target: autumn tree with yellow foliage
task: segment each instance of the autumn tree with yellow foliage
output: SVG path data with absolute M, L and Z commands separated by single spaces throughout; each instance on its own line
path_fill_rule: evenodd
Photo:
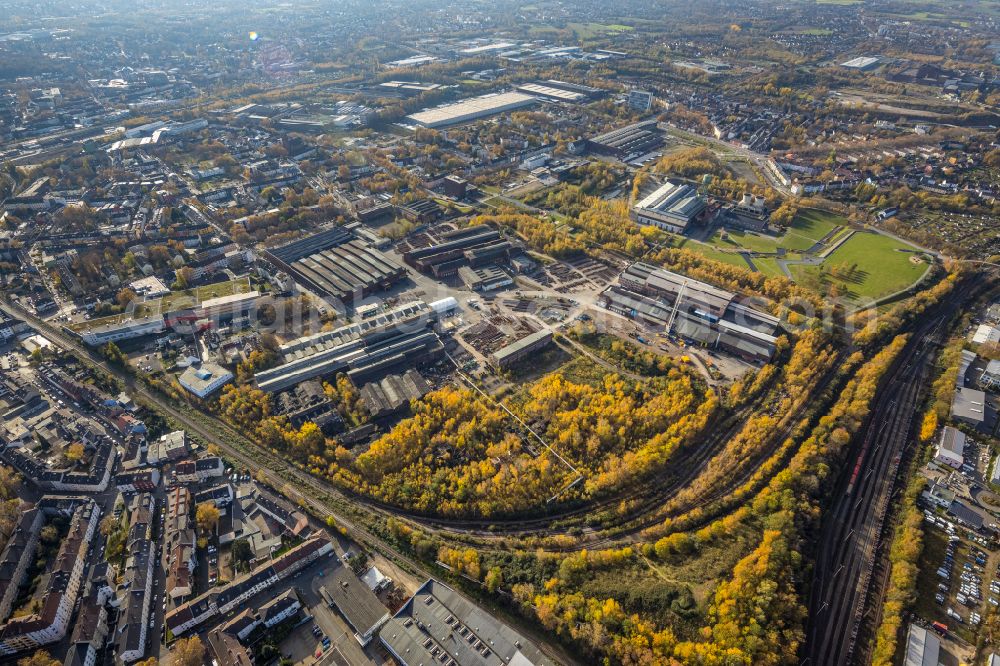
M 535 510 L 575 478 L 575 473 L 544 449 L 535 454 L 529 447 L 542 448 L 501 409 L 485 403 L 472 392 L 445 387 L 414 404 L 414 414 L 377 440 L 362 455 L 329 466 L 336 479 L 354 490 L 408 509 L 441 515 L 471 515 L 492 516 Z M 547 375 L 527 388 L 514 401 L 513 408 L 547 443 L 584 475 L 584 483 L 573 490 L 586 498 L 603 494 L 665 465 L 677 448 L 690 442 L 703 431 L 718 408 L 718 400 L 695 385 L 690 374 L 671 367 L 664 376 L 645 382 L 632 382 L 610 373 L 593 384 L 570 381 L 561 372 Z

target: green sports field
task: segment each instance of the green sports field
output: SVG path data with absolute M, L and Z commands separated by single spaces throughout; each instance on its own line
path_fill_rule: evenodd
M 909 259 L 914 256 L 920 256 L 915 247 L 880 234 L 858 232 L 827 257 L 821 266 L 793 265 L 789 267 L 796 281 L 806 284 L 814 283 L 820 277 L 842 288 L 848 297 L 854 300 L 877 299 L 907 288 L 921 278 L 930 267 L 925 258 L 916 264 Z

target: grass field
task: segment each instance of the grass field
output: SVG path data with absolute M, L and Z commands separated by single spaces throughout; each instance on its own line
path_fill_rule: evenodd
M 709 259 L 745 268 L 748 268 L 745 260 L 738 254 L 723 252 L 711 245 L 690 240 L 685 240 L 676 246 L 699 254 Z
M 925 259 L 916 263 L 910 261 L 918 248 L 879 234 L 855 232 L 853 236 L 816 265 L 790 264 L 789 271 L 796 282 L 807 288 L 825 292 L 824 286 L 835 285 L 844 297 L 858 301 L 880 298 L 907 288 L 921 278 L 930 266 Z M 839 228 L 841 232 L 834 233 L 830 240 L 843 237 L 840 233 L 850 233 L 846 219 L 836 214 L 808 208 L 799 213 L 786 233 L 779 237 L 738 230 L 717 231 L 707 244 L 684 238 L 677 245 L 716 261 L 746 268 L 748 263 L 736 252 L 744 249 L 753 253 L 774 254 L 784 249 L 786 260 L 795 261 L 805 257 L 804 252 Z M 755 257 L 751 260 L 759 272 L 770 277 L 787 277 L 773 257 Z
M 791 227 L 783 236 L 779 237 L 736 230 L 726 230 L 727 239 L 723 240 L 721 231 L 712 236 L 710 243 L 718 248 L 727 249 L 743 248 L 754 252 L 775 253 L 779 248 L 792 252 L 808 250 L 832 230 L 847 223 L 841 216 L 814 209 L 808 209 L 800 212 L 794 220 Z
M 581 39 L 591 39 L 605 34 L 631 31 L 634 29 L 630 26 L 618 24 L 584 23 L 569 23 L 567 26 Z
M 753 261 L 759 272 L 769 277 L 786 277 L 784 273 L 778 265 L 776 259 L 770 258 L 754 258 Z
M 774 237 L 738 230 L 720 230 L 715 233 L 710 240 L 711 244 L 720 248 L 737 249 L 741 248 L 756 252 L 773 253 L 777 251 L 780 239 Z
M 837 226 L 847 225 L 847 220 L 840 215 L 816 209 L 806 209 L 799 212 L 793 221 L 791 229 L 798 234 L 818 241 L 824 237 Z
M 251 290 L 248 277 L 235 280 L 200 286 L 185 290 L 173 291 L 161 298 L 145 302 L 136 308 L 136 316 L 144 316 L 158 312 L 167 312 L 179 309 L 194 307 L 207 300 L 236 294 L 247 293 Z
M 776 253 L 780 247 L 788 251 L 801 251 L 809 249 L 815 244 L 815 240 L 790 231 L 781 237 L 776 237 L 737 230 L 727 230 L 725 241 L 722 237 L 722 233 L 718 232 L 711 238 L 711 243 L 720 248 L 729 248 L 733 249 L 742 248 L 755 252 L 768 253 Z
M 916 250 L 912 246 L 883 235 L 858 232 L 829 256 L 821 266 L 793 265 L 789 267 L 796 280 L 809 287 L 821 279 L 837 285 L 844 290 L 847 296 L 855 300 L 880 298 L 904 289 L 918 280 L 930 268 L 926 260 L 915 264 L 909 260 L 913 253 L 899 250 Z M 835 273 L 834 268 L 848 268 Z
M 537 36 L 557 35 L 559 31 L 557 28 L 550 26 L 532 26 L 528 31 L 530 35 Z

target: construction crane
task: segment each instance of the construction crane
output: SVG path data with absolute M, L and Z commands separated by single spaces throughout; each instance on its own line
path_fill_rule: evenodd
M 677 297 L 672 311 L 665 326 L 665 333 L 669 336 L 675 319 L 681 303 L 683 296 L 688 284 L 688 280 L 686 278 L 678 292 Z

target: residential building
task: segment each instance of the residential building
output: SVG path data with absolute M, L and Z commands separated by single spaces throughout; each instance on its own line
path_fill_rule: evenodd
M 83 582 L 83 576 L 90 544 L 99 523 L 100 510 L 94 502 L 89 501 L 78 505 L 73 514 L 69 530 L 62 542 L 49 571 L 39 612 L 11 619 L 0 628 L 0 655 L 8 656 L 55 642 L 65 637 Z
M 272 560 L 262 564 L 249 573 L 243 575 L 223 587 L 216 588 L 197 597 L 168 612 L 164 620 L 165 626 L 176 636 L 182 635 L 217 615 L 225 615 L 256 595 L 268 589 L 278 581 L 288 579 L 319 558 L 333 553 L 333 544 L 325 538 L 313 537 Z
M 22 512 L 12 534 L 11 534 L 0 558 L 0 622 L 10 616 L 21 585 L 24 581 L 29 566 L 34 558 L 41 529 L 44 524 L 44 513 L 36 508 L 31 508 Z
M 309 524 L 307 516 L 298 510 L 294 506 L 283 499 L 269 495 L 257 490 L 254 494 L 252 511 L 259 511 L 281 526 L 288 535 L 295 537 L 300 537 L 309 532 Z
M 87 589 L 81 602 L 71 637 L 69 650 L 62 666 L 96 666 L 100 651 L 104 648 L 109 632 L 107 604 L 113 595 L 113 591 L 109 585 L 106 576 L 107 564 L 95 566 L 87 585 Z
M 147 445 L 147 462 L 151 465 L 158 465 L 185 459 L 189 453 L 188 443 L 185 431 L 181 430 L 164 434 L 158 439 Z
M 260 619 L 266 627 L 270 628 L 275 626 L 287 619 L 293 616 L 303 607 L 297 596 L 294 589 L 290 589 L 271 601 L 261 606 L 258 611 Z
M 245 609 L 229 621 L 222 625 L 221 630 L 236 637 L 238 641 L 243 642 L 261 625 L 260 621 L 256 614 L 250 609 Z
M 980 378 L 980 385 L 992 389 L 1000 389 L 1000 360 L 993 360 L 989 361 Z
M 130 471 L 121 472 L 115 476 L 115 485 L 118 491 L 124 493 L 129 494 L 139 492 L 151 492 L 159 485 L 160 477 L 160 473 L 158 469 L 152 468 L 147 468 Z
M 184 460 L 176 464 L 174 468 L 177 480 L 182 483 L 190 483 L 207 481 L 212 478 L 221 477 L 224 473 L 224 465 L 222 459 L 216 456 L 209 456 L 211 457 L 200 458 L 196 460 Z
M 194 500 L 195 506 L 208 502 L 213 502 L 216 507 L 224 511 L 233 501 L 235 497 L 232 486 L 228 483 L 223 483 L 196 493 Z
M 190 491 L 182 486 L 176 486 L 168 491 L 162 537 L 163 549 L 167 556 L 166 594 L 173 599 L 177 599 L 189 596 L 193 590 L 194 571 L 197 565 L 196 552 L 196 535 L 191 515 L 194 508 L 194 503 Z
M 633 110 L 642 113 L 648 112 L 652 107 L 654 97 L 652 93 L 648 91 L 638 90 L 633 89 L 629 91 L 627 98 L 628 107 Z

